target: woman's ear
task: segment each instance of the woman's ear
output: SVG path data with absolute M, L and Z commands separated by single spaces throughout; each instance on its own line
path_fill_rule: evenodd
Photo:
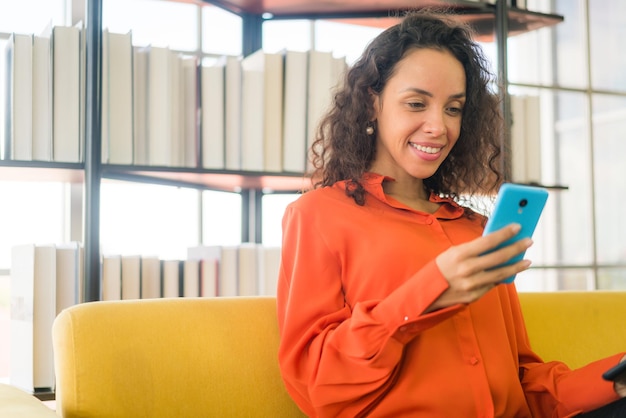
M 380 99 L 380 95 L 376 93 L 370 88 L 369 91 L 369 95 L 371 102 L 371 106 L 372 111 L 370 117 L 370 121 L 375 121 L 378 117 L 379 110 L 381 105 Z

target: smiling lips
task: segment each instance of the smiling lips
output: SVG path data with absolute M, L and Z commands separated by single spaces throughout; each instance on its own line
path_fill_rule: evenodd
M 436 160 L 439 156 L 443 148 L 443 146 L 440 147 L 426 146 L 413 143 L 410 143 L 411 146 L 418 151 L 419 156 L 423 159 L 430 161 Z

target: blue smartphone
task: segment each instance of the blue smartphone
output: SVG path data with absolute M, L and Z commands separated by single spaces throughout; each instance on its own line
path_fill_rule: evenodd
M 519 233 L 510 239 L 498 246 L 493 251 L 524 238 L 532 237 L 548 197 L 548 193 L 545 188 L 511 183 L 504 183 L 500 188 L 494 204 L 494 209 L 486 224 L 483 235 L 486 235 L 513 223 L 517 223 L 521 225 L 521 229 Z M 512 258 L 507 262 L 501 265 L 506 265 L 514 263 L 523 259 L 525 252 Z M 504 280 L 503 283 L 510 283 L 514 281 L 515 275 Z

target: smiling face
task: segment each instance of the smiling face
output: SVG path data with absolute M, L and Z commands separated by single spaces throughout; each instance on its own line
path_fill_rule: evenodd
M 394 73 L 389 80 L 380 94 L 374 96 L 374 111 L 377 124 L 376 153 L 371 167 L 371 171 L 392 177 L 398 181 L 425 179 L 432 176 L 448 155 L 459 137 L 466 89 L 466 79 L 463 65 L 447 50 L 425 49 L 416 49 L 407 53 L 405 57 L 397 63 Z

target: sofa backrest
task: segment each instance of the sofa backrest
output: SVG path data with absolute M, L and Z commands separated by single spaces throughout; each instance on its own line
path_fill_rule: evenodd
M 278 335 L 275 299 L 270 297 L 193 299 L 187 298 L 85 303 L 63 311 L 54 322 L 53 335 L 57 376 L 57 408 L 64 417 L 104 416 L 111 417 L 294 417 L 303 416 L 288 395 L 280 376 L 277 359 Z
M 564 362 L 571 368 L 577 368 L 591 362 L 626 350 L 626 291 L 561 291 L 557 292 L 520 293 L 519 296 L 531 345 L 534 351 L 538 353 L 544 361 L 559 360 Z

